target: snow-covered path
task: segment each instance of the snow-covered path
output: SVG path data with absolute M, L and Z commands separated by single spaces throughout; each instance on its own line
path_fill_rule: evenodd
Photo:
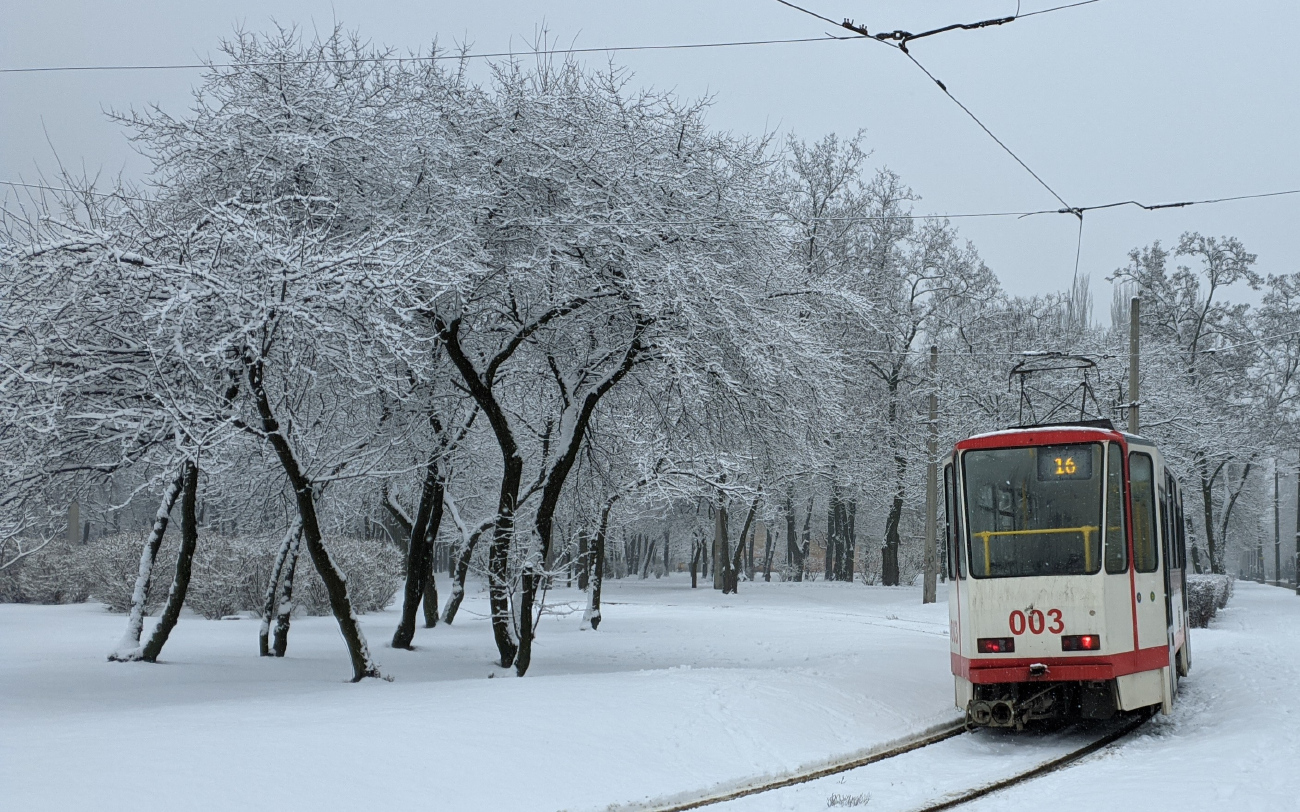
M 0 605 L 0 809 L 135 809 L 140 801 L 175 810 L 389 808 L 539 810 L 594 809 L 715 788 L 858 752 L 955 717 L 947 664 L 946 605 L 920 606 L 918 591 L 839 584 L 743 584 L 737 597 L 688 588 L 681 578 L 609 583 L 605 624 L 598 633 L 578 631 L 577 613 L 546 619 L 528 679 L 516 680 L 494 667 L 482 596 L 472 595 L 455 627 L 418 632 L 416 653 L 382 648 L 395 620 L 392 612 L 364 617 L 365 628 L 391 682 L 346 683 L 347 663 L 336 627 L 328 617 L 295 621 L 288 659 L 256 658 L 256 622 L 183 619 L 159 666 L 108 664 L 103 656 L 120 633 L 123 619 L 90 605 L 53 607 Z M 1299 599 L 1285 591 L 1243 583 L 1213 629 L 1196 633 L 1194 671 L 1176 715 L 1152 723 L 1123 749 L 974 805 L 982 809 L 1041 809 L 1045 791 L 1059 809 L 1090 809 L 1132 801 L 1137 808 L 1221 809 L 1224 798 L 1240 809 L 1290 809 L 1289 769 L 1300 755 L 1300 733 L 1292 732 L 1291 716 L 1300 713 Z M 830 794 L 870 794 L 880 809 L 890 786 L 805 793 L 780 809 L 825 809 Z M 1017 750 L 1008 737 L 982 755 L 989 760 Z M 552 600 L 578 600 L 577 591 L 557 590 Z

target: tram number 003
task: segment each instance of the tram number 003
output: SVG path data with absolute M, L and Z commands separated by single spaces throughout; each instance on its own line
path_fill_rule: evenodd
M 1011 632 L 1015 635 L 1022 635 L 1027 631 L 1035 635 L 1047 632 L 1053 634 L 1059 634 L 1064 631 L 1063 615 L 1060 609 L 1050 609 L 1044 614 L 1041 610 L 1033 609 L 1027 612 L 1016 610 L 1012 611 L 1009 616 L 1009 625 Z

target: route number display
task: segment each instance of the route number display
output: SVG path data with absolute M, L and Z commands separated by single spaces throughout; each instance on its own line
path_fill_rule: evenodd
M 1013 635 L 1022 635 L 1028 632 L 1037 635 L 1046 632 L 1052 634 L 1059 634 L 1064 631 L 1063 615 L 1060 609 L 1050 609 L 1045 613 L 1036 609 L 1026 612 L 1019 610 L 1013 610 L 1009 616 L 1009 627 Z
M 1094 445 L 1053 446 L 1037 448 L 1037 479 L 1041 482 L 1068 480 L 1091 480 L 1093 476 L 1093 465 Z

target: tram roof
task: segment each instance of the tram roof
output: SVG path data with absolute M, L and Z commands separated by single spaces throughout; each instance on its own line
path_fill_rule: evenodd
M 962 450 L 977 448 L 992 448 L 1006 446 L 1024 446 L 1061 444 L 1091 440 L 1121 439 L 1130 444 L 1153 445 L 1150 439 L 1119 430 L 1108 420 L 1069 422 L 1068 423 L 1021 426 L 974 435 L 958 442 L 956 448 Z

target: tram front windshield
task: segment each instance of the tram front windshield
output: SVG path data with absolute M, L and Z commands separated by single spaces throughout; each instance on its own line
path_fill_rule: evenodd
M 1103 467 L 1102 448 L 1100 443 L 966 451 L 962 458 L 966 503 L 971 575 L 977 578 L 1094 574 L 1099 571 L 1103 557 L 1101 536 Z

